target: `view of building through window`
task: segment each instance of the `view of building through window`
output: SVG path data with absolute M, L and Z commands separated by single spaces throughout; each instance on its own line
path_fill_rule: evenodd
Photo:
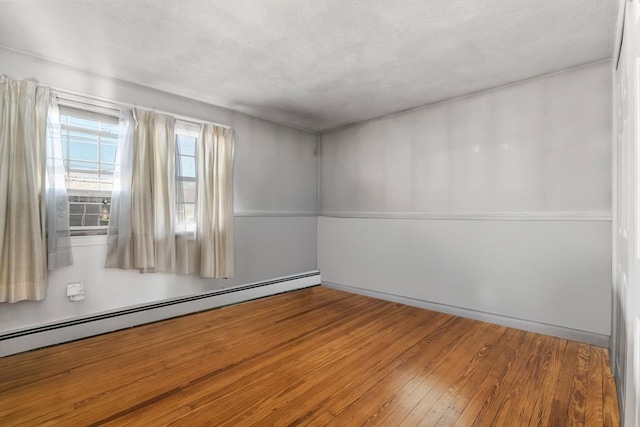
M 60 116 L 62 145 L 65 162 L 67 189 L 72 190 L 83 190 L 91 192 L 111 192 L 113 187 L 113 175 L 115 167 L 118 133 L 118 118 L 75 109 L 62 108 Z
M 72 235 L 106 234 L 109 218 L 118 136 L 118 117 L 70 108 L 62 107 L 60 111 L 61 138 L 66 178 L 66 184 L 69 195 L 70 226 Z

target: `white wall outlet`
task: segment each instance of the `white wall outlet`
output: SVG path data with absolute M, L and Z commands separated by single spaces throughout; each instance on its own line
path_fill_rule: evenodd
M 84 290 L 82 284 L 79 282 L 75 283 L 71 283 L 67 284 L 67 295 L 72 302 L 84 300 L 85 296 Z

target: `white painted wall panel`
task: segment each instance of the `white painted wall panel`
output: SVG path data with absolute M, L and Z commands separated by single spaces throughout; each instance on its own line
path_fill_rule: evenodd
M 319 267 L 326 282 L 598 334 L 610 335 L 611 267 L 611 62 L 601 62 L 341 129 L 321 136 L 320 185 L 320 212 L 327 216 L 319 218 Z
M 236 133 L 235 170 L 235 212 L 260 211 L 291 212 L 315 214 L 317 210 L 317 182 L 318 164 L 316 135 L 259 119 L 237 114 L 230 123 Z
M 608 61 L 536 79 L 369 122 L 322 135 L 321 188 L 321 211 L 326 212 L 611 212 L 611 82 L 610 63 Z
M 489 313 L 605 335 L 610 335 L 610 309 L 611 299 L 610 282 L 611 230 L 609 221 L 493 221 L 338 218 L 320 217 L 318 224 L 319 266 L 323 281 Z
M 163 273 L 141 274 L 136 270 L 105 269 L 106 243 L 87 246 L 77 246 L 73 248 L 74 265 L 50 273 L 49 293 L 46 299 L 40 302 L 25 301 L 13 304 L 2 304 L 0 311 L 0 332 L 44 324 L 131 306 L 201 293 L 208 291 L 316 270 L 316 243 L 317 217 L 258 218 L 254 217 L 238 217 L 235 224 L 236 252 L 236 276 L 232 279 L 203 279 L 198 277 Z M 66 283 L 79 281 L 83 284 L 87 298 L 80 302 L 70 302 L 66 295 Z

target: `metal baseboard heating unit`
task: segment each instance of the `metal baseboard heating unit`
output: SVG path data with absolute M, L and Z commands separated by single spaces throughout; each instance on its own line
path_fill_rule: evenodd
M 140 325 L 256 299 L 304 288 L 320 285 L 321 281 L 320 272 L 316 270 L 295 275 L 212 291 L 205 293 L 136 306 L 58 322 L 7 332 L 0 334 L 0 357 L 75 340 Z

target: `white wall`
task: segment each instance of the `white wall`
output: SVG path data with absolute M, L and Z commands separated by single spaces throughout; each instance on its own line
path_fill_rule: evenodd
M 106 247 L 103 239 L 87 239 L 96 243 L 86 246 L 73 246 L 74 265 L 51 273 L 48 298 L 41 302 L 21 302 L 14 304 L 3 304 L 0 308 L 0 331 L 12 330 L 134 305 L 306 272 L 317 269 L 316 243 L 317 221 L 317 135 L 245 115 L 229 110 L 133 84 L 97 75 L 5 49 L 0 49 L 0 72 L 15 78 L 35 78 L 42 84 L 116 101 L 152 108 L 176 114 L 229 125 L 234 128 L 236 139 L 235 171 L 236 253 L 236 278 L 228 280 L 215 280 L 165 274 L 141 274 L 137 272 L 103 268 Z M 85 287 L 86 301 L 71 303 L 65 295 L 67 282 L 81 281 Z
M 319 266 L 324 281 L 369 290 L 605 335 L 610 335 L 611 177 L 611 62 L 602 62 L 353 126 L 322 135 L 320 170 Z

